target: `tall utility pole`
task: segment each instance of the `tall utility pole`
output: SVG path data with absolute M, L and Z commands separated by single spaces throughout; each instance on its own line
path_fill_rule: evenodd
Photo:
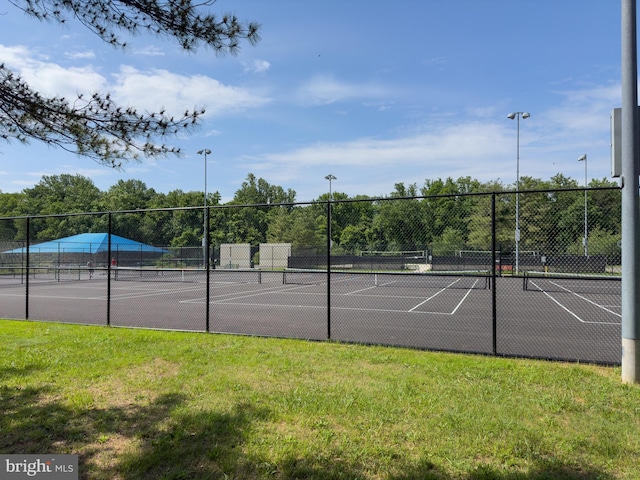
M 203 254 L 203 264 L 206 268 L 207 263 L 206 261 L 208 253 L 207 250 L 207 236 L 208 232 L 207 223 L 207 155 L 212 154 L 211 150 L 206 148 L 198 151 L 197 150 L 197 154 L 204 155 L 204 193 L 203 226 L 203 236 L 202 240 Z
M 331 212 L 332 190 L 332 181 L 338 179 L 332 174 L 327 174 L 324 178 L 329 181 L 329 193 L 328 216 L 328 228 L 329 246 L 329 250 L 331 251 L 332 244 L 331 233 L 332 235 L 331 228 Z
M 519 275 L 519 259 L 520 255 L 519 248 L 520 241 L 519 210 L 520 171 L 520 118 L 526 119 L 526 118 L 530 117 L 530 113 L 526 112 L 514 112 L 507 115 L 507 118 L 512 119 L 517 119 L 517 137 L 516 160 L 516 216 L 515 220 L 516 224 L 515 231 L 515 244 L 516 248 L 515 269 L 515 274 Z
M 638 146 L 639 139 L 637 73 L 636 0 L 621 0 L 622 38 L 622 80 L 621 134 L 622 178 L 622 360 L 622 381 L 626 383 L 640 383 L 640 340 L 639 318 L 640 314 L 640 273 L 639 268 L 640 252 L 639 173 L 638 162 L 640 158 Z
M 578 161 L 584 161 L 584 185 L 585 189 L 584 194 L 584 234 L 583 238 L 584 256 L 588 256 L 588 204 L 587 189 L 588 185 L 587 166 L 587 154 L 583 154 L 583 155 L 579 157 Z

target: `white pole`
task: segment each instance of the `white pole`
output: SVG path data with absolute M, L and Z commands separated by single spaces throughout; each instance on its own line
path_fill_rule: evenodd
M 519 154 L 520 148 L 519 144 L 520 130 L 520 118 L 527 119 L 531 114 L 527 112 L 514 112 L 507 115 L 507 118 L 517 120 L 517 160 L 516 183 L 516 220 L 515 233 L 516 257 L 515 274 L 519 275 L 519 248 L 520 238 L 519 215 L 519 201 L 520 179 L 520 170 L 519 163 L 520 165 Z
M 588 220 L 587 197 L 587 188 L 588 184 L 587 167 L 587 155 L 585 154 L 578 159 L 578 161 L 584 161 L 585 168 L 584 181 L 584 185 L 585 189 L 584 194 L 584 230 L 583 243 L 584 253 L 585 257 L 588 256 Z
M 323 177 L 329 181 L 329 210 L 331 209 L 332 191 L 332 180 L 336 180 L 338 178 L 333 175 L 333 174 L 329 174 Z M 328 212 L 329 218 L 328 232 L 329 238 L 329 247 L 331 251 L 332 243 L 333 243 L 331 237 L 331 213 L 330 211 Z
M 640 156 L 638 150 L 638 136 L 639 120 L 638 115 L 637 62 L 636 0 L 621 0 L 622 34 L 622 70 L 621 146 L 622 160 L 622 311 L 622 382 L 627 383 L 640 383 L 640 343 L 639 339 L 640 335 L 638 318 L 640 313 L 640 271 L 638 267 L 640 256 L 640 231 L 638 161 Z
M 204 196 L 203 223 L 203 236 L 202 240 L 203 256 L 203 268 L 206 268 L 206 260 L 208 252 L 206 251 L 207 247 L 207 181 L 207 155 L 211 154 L 211 150 L 206 148 L 198 151 L 197 154 L 204 155 Z

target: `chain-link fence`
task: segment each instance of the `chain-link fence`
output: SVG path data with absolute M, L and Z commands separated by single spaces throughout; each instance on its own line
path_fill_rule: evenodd
M 380 344 L 450 351 L 572 360 L 617 364 L 621 358 L 620 190 L 613 188 L 481 193 L 403 198 L 385 198 L 270 205 L 226 206 L 7 218 L 0 218 L 0 317 L 6 318 L 229 333 Z

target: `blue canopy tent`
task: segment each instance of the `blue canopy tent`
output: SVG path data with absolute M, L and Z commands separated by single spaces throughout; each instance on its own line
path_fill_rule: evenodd
M 59 264 L 85 264 L 90 261 L 95 264 L 108 262 L 109 244 L 109 233 L 85 233 L 46 242 L 35 244 L 29 246 L 29 255 L 38 263 Z M 111 239 L 111 259 L 119 264 L 124 263 L 131 265 L 143 265 L 146 260 L 153 259 L 170 252 L 165 249 L 149 245 L 112 234 Z M 2 252 L 3 256 L 15 254 L 25 255 L 27 251 L 26 247 L 22 247 Z

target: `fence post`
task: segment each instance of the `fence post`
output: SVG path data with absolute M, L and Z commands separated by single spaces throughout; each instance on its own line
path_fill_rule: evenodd
M 494 192 L 491 197 L 491 248 L 492 252 L 491 259 L 492 264 L 491 273 L 492 303 L 492 349 L 493 355 L 497 355 L 497 310 L 496 281 L 496 259 L 497 261 L 496 252 L 496 193 Z
M 205 229 L 204 233 L 205 241 L 204 251 L 205 255 L 204 263 L 206 271 L 206 296 L 205 294 L 206 302 L 205 313 L 206 333 L 210 332 L 210 249 L 209 226 L 209 207 L 205 207 Z
M 330 198 L 327 202 L 327 337 L 330 341 L 331 337 L 331 209 L 332 211 Z
M 25 319 L 28 320 L 29 318 L 29 291 L 30 263 L 30 217 L 26 217 L 26 252 L 25 271 L 26 275 L 25 282 Z
M 108 239 L 107 258 L 106 256 L 107 268 L 107 317 L 106 321 L 108 327 L 111 323 L 111 280 L 112 274 L 111 270 L 112 246 L 112 216 L 111 212 L 108 212 L 108 224 L 107 229 Z

